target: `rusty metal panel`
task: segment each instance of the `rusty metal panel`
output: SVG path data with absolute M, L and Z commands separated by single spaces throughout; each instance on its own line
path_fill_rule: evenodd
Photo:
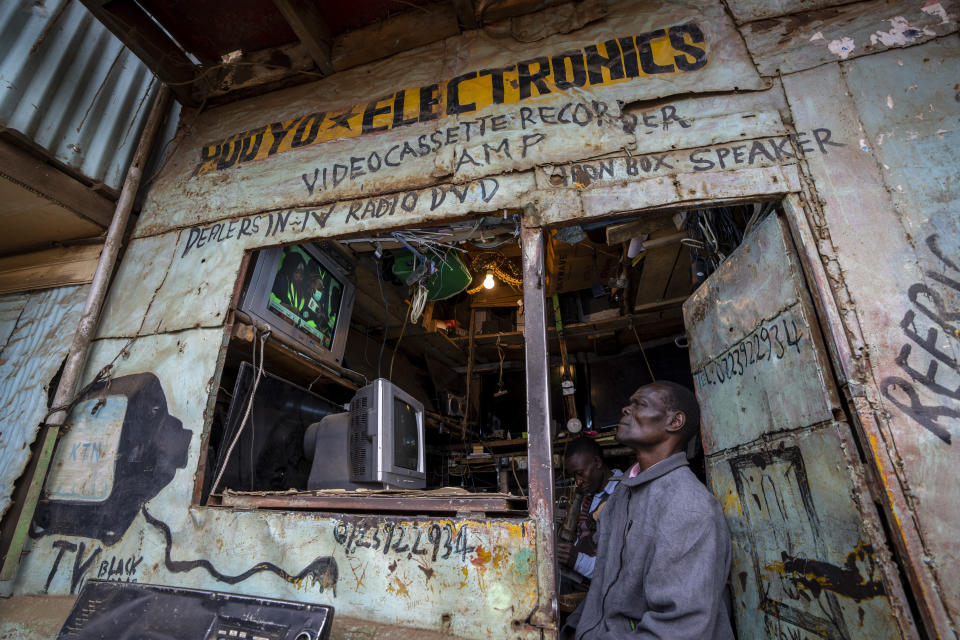
M 634 146 L 643 135 L 645 148 L 656 147 L 650 137 L 621 117 L 619 104 L 683 93 L 767 88 L 770 83 L 759 78 L 722 5 L 704 0 L 681 8 L 671 5 L 652 10 L 627 1 L 612 2 L 607 16 L 576 31 L 528 43 L 506 43 L 477 29 L 430 47 L 306 85 L 214 109 L 197 115 L 182 133 L 176 151 L 149 196 L 136 233 L 147 236 L 186 225 L 204 224 L 245 213 L 315 206 L 341 200 L 425 187 L 441 178 L 457 183 L 504 172 L 524 170 L 545 162 L 560 163 Z M 669 134 L 659 136 L 669 148 Z
M 787 134 L 780 115 L 787 107 L 779 80 L 774 78 L 766 90 L 740 93 L 678 96 L 652 103 L 646 102 L 636 105 L 629 105 L 624 109 L 625 119 L 636 128 L 637 146 L 635 151 L 641 154 L 650 152 L 693 148 Z
M 408 519 L 386 516 L 334 516 L 312 513 L 191 508 L 188 513 L 180 505 L 146 504 L 125 538 L 109 547 L 96 540 L 59 536 L 41 539 L 33 545 L 24 581 L 17 587 L 24 593 L 75 593 L 86 578 L 122 580 L 258 594 L 285 599 L 330 604 L 339 614 L 400 626 L 446 632 L 463 638 L 540 638 L 540 632 L 523 624 L 536 605 L 536 578 L 533 527 L 529 521 Z
M 831 424 L 819 429 L 792 433 L 707 459 L 712 486 L 724 509 L 733 542 L 731 585 L 740 638 L 910 638 L 915 636 L 900 630 L 887 598 L 883 566 L 890 568 L 889 557 L 884 548 L 873 543 L 871 533 L 860 514 L 857 503 L 870 497 L 853 492 L 842 450 L 847 445 L 841 432 L 850 430 L 843 424 Z
M 547 633 L 556 634 L 558 581 L 555 560 L 554 473 L 549 382 L 549 350 L 546 337 L 545 257 L 546 249 L 543 229 L 530 225 L 526 218 L 521 237 L 522 248 L 525 313 L 524 335 L 525 339 L 525 370 L 528 441 L 528 470 L 529 511 L 534 527 L 538 552 L 536 570 L 537 611 L 531 616 L 533 624 L 544 628 Z
M 95 182 L 119 190 L 148 113 L 147 107 L 158 86 L 148 68 L 86 10 L 82 3 L 74 0 L 57 0 L 46 2 L 0 2 L 0 126 L 15 131 L 43 149 L 58 160 Z
M 29 294 L 23 293 L 17 293 L 0 296 L 0 354 L 6 346 L 8 340 L 15 328 L 21 313 L 26 303 L 29 298 Z
M 814 67 L 827 62 L 845 60 L 893 48 L 906 47 L 956 32 L 960 6 L 955 0 L 944 0 L 906 5 L 898 0 L 874 0 L 809 12 L 797 13 L 777 18 L 750 23 L 743 26 L 741 32 L 762 75 L 785 74 Z
M 730 144 L 699 147 L 695 149 L 597 159 L 559 165 L 545 165 L 537 168 L 535 172 L 538 188 L 542 190 L 561 188 L 574 188 L 585 191 L 670 176 L 695 174 L 701 171 L 718 172 L 770 167 L 793 164 L 797 161 L 787 136 L 772 138 L 762 138 L 746 141 L 741 144 Z M 782 143 L 791 149 L 789 157 L 776 158 L 773 149 L 779 149 Z M 669 184 L 669 180 L 659 180 L 663 184 Z
M 695 292 L 684 306 L 685 323 L 691 336 L 690 359 L 698 394 L 703 405 L 703 436 L 705 449 L 711 452 L 722 451 L 757 439 L 762 435 L 830 420 L 838 402 L 828 378 L 829 369 L 815 332 L 816 321 L 805 293 L 800 268 L 783 224 L 777 216 L 770 216 L 747 236 L 734 254 Z
M 933 381 L 949 389 L 958 386 L 956 365 L 941 361 L 937 354 L 958 353 L 949 318 L 944 328 L 936 319 L 958 276 L 949 263 L 955 263 L 956 232 L 949 203 L 956 200 L 956 185 L 948 175 L 957 156 L 939 119 L 949 122 L 955 108 L 953 82 L 948 80 L 957 55 L 955 41 L 944 41 L 864 58 L 844 66 L 863 95 L 855 100 L 840 69 L 834 66 L 784 77 L 784 85 L 798 128 L 815 121 L 860 139 L 860 145 L 836 149 L 831 155 L 807 159 L 823 209 L 810 217 L 813 232 L 822 239 L 820 249 L 846 332 L 855 348 L 844 367 L 855 375 L 853 394 L 870 459 L 883 486 L 883 503 L 894 532 L 894 541 L 930 634 L 953 634 L 951 618 L 960 612 L 960 594 L 955 581 L 943 578 L 960 572 L 960 550 L 952 533 L 958 524 L 952 497 L 955 490 L 951 444 L 960 408 L 950 394 L 938 393 Z M 883 149 L 891 137 L 897 138 L 889 152 Z M 908 371 L 921 372 L 914 380 Z
M 784 221 L 772 214 L 759 224 L 682 307 L 690 338 L 690 359 L 701 410 L 703 439 L 713 489 L 724 507 L 736 549 L 732 566 L 739 631 L 749 637 L 909 638 L 916 634 L 897 571 L 886 550 L 884 533 L 863 479 L 863 471 L 847 424 L 833 421 L 839 401 L 799 262 Z
M 0 515 L 7 509 L 15 482 L 21 475 L 29 459 L 30 447 L 47 410 L 49 384 L 61 365 L 71 343 L 89 286 L 84 285 L 50 289 L 45 291 L 28 294 L 11 328 L 9 321 L 13 314 L 4 313 L 4 328 L 10 328 L 9 336 L 0 355 L 0 422 L 3 426 L 0 436 Z M 20 302 L 14 302 L 14 309 Z

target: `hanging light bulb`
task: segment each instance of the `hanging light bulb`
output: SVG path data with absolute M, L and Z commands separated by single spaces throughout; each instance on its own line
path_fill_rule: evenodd
M 489 290 L 494 288 L 495 282 L 492 271 L 488 270 L 485 277 L 483 281 L 483 287 Z

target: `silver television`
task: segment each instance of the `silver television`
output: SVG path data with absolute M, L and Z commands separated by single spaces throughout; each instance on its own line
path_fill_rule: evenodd
M 327 416 L 309 428 L 304 438 L 305 451 L 314 459 L 307 489 L 344 488 L 422 489 L 426 486 L 424 409 L 422 403 L 386 379 L 380 378 L 357 391 L 349 406 L 349 412 Z

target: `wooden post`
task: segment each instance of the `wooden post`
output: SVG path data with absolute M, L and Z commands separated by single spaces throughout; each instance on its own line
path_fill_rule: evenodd
M 462 438 L 465 442 L 467 425 L 469 420 L 471 411 L 472 381 L 473 367 L 475 352 L 476 310 L 471 307 L 470 314 L 468 345 L 468 357 L 466 379 L 466 389 L 465 408 L 461 431 Z

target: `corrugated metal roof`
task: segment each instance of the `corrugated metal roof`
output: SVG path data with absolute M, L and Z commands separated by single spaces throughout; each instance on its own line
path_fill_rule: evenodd
M 5 338 L 0 349 L 0 418 L 4 427 L 0 440 L 0 515 L 8 508 L 15 481 L 22 475 L 30 456 L 30 445 L 36 437 L 38 426 L 43 420 L 48 404 L 48 388 L 69 349 L 90 285 L 61 287 L 32 293 L 0 296 L 0 336 Z
M 150 98 L 159 86 L 150 70 L 124 46 L 76 0 L 40 0 L 33 2 L 0 2 L 0 127 L 14 130 L 45 150 L 53 157 L 92 180 L 119 190 L 149 110 Z

